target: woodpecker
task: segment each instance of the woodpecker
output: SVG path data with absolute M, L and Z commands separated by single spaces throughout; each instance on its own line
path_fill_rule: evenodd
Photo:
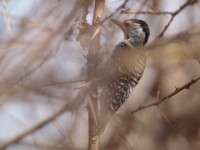
M 94 134 L 99 135 L 103 132 L 109 119 L 121 106 L 128 98 L 131 93 L 138 83 L 142 75 L 145 68 L 145 54 L 139 52 L 139 47 L 143 46 L 147 43 L 150 33 L 148 25 L 144 21 L 137 19 L 130 19 L 123 21 L 112 20 L 112 22 L 119 26 L 122 30 L 124 34 L 124 39 L 120 43 L 116 45 L 114 49 L 108 65 L 109 67 L 109 72 L 107 75 L 106 80 L 104 77 L 104 83 L 98 99 L 99 101 L 99 108 L 97 116 L 97 128 Z

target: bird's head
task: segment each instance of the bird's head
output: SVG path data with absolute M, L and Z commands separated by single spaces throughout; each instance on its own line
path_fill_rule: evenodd
M 146 22 L 143 21 L 138 19 L 130 19 L 123 21 L 119 21 L 112 19 L 111 18 L 112 22 L 114 22 L 116 24 L 123 30 L 124 34 L 124 38 L 129 41 L 129 42 L 135 46 L 139 46 L 144 45 L 147 43 L 150 33 L 149 28 Z

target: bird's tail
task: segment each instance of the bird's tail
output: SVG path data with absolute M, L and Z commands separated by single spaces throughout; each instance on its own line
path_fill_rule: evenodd
M 95 137 L 97 134 L 98 136 L 102 134 L 103 133 L 105 129 L 107 124 L 108 124 L 109 119 L 110 119 L 113 113 L 107 110 L 110 110 L 108 109 L 103 108 L 105 107 L 101 107 L 97 117 L 98 117 L 97 120 L 97 126 L 94 132 Z

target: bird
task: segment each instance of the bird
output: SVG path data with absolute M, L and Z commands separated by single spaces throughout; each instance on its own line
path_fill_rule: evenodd
M 150 33 L 149 28 L 146 22 L 142 20 L 138 19 L 129 19 L 122 21 L 111 19 L 114 24 L 118 25 L 121 30 L 122 30 L 124 35 L 124 39 L 120 43 L 116 45 L 114 49 L 109 62 L 107 66 L 109 66 L 107 70 L 108 72 L 105 78 L 100 82 L 104 82 L 101 88 L 102 89 L 99 95 L 98 101 L 99 103 L 99 107 L 97 115 L 97 126 L 95 132 L 94 130 L 94 135 L 101 135 L 106 127 L 107 123 L 111 117 L 124 103 L 128 98 L 138 83 L 141 78 L 144 71 L 146 62 L 146 58 L 144 52 L 140 52 L 139 47 L 143 47 L 147 42 L 149 38 Z

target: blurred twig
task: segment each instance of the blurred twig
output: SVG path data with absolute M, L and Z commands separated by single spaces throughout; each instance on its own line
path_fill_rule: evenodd
M 55 32 L 50 32 L 49 37 L 44 39 L 46 40 L 35 50 L 38 55 L 40 54 L 44 54 L 43 52 L 45 52 L 45 56 L 44 55 L 40 55 L 41 61 L 39 61 L 34 58 L 34 61 L 38 63 L 33 65 L 33 67 L 30 67 L 30 64 L 26 64 L 23 60 L 18 64 L 22 63 L 25 64 L 24 70 L 26 71 L 23 75 L 22 75 L 16 80 L 15 80 L 13 84 L 17 84 L 22 80 L 29 76 L 43 65 L 44 65 L 47 60 L 48 59 L 57 51 L 59 50 L 60 42 L 58 40 L 56 45 L 52 47 L 53 44 L 55 44 L 55 39 L 57 38 L 56 34 L 64 30 L 68 29 L 68 28 L 64 22 L 70 22 L 75 18 L 80 11 L 82 9 L 75 9 L 77 8 L 81 6 L 82 6 L 82 2 L 78 1 L 75 4 L 76 8 L 70 12 L 65 18 L 66 18 L 66 20 L 62 20 L 63 22 L 58 22 L 58 25 Z M 7 142 L 3 143 L 1 143 L 0 148 L 0 150 L 4 150 L 5 149 L 9 146 L 18 142 L 24 138 L 25 137 L 37 131 L 49 123 L 53 121 L 58 117 L 64 113 L 69 110 L 71 111 L 75 108 L 80 107 L 81 104 L 84 100 L 86 93 L 83 89 L 77 96 L 75 99 L 70 102 L 71 103 L 67 102 L 61 108 L 43 121 L 39 123 L 27 130 L 23 132 L 19 135 L 15 137 Z M 7 45 L 6 46 L 10 48 L 11 47 L 15 47 L 19 46 L 17 42 L 23 38 L 20 36 L 13 40 L 14 41 L 9 41 Z M 44 21 L 44 18 L 50 15 L 51 12 L 56 11 L 58 11 L 56 9 L 52 9 L 45 17 L 43 16 L 42 18 Z M 26 50 L 31 52 L 32 45 L 30 45 Z M 72 25 L 69 25 L 69 29 L 68 32 L 72 27 Z M 9 85 L 8 89 L 9 88 L 13 87 L 13 85 Z M 24 31 L 24 35 L 28 34 Z M 30 60 L 26 56 L 25 60 L 26 59 Z M 36 36 L 35 38 L 41 38 Z M 27 69 L 29 70 L 27 71 L 25 70 Z M 33 63 L 32 61 L 31 66 Z
M 82 17 L 82 21 L 85 21 L 86 23 L 87 14 L 88 16 L 88 11 L 90 3 L 90 0 L 86 0 L 84 9 Z
M 129 0 L 125 0 L 117 9 L 114 10 L 116 11 L 114 11 L 103 19 L 100 23 L 103 24 L 103 22 L 104 22 L 110 18 L 117 13 L 120 9 L 124 8 Z
M 160 106 L 158 104 L 158 108 L 161 113 L 161 114 L 163 117 L 167 122 L 170 126 L 171 127 L 173 128 L 173 124 L 172 123 L 168 117 L 162 110 Z M 160 89 L 159 87 L 157 94 L 156 101 L 159 102 L 160 94 Z
M 182 91 L 186 89 L 188 89 L 194 84 L 198 81 L 200 80 L 200 77 L 196 78 L 198 79 L 194 79 L 184 85 L 180 87 L 175 89 L 175 91 L 163 98 L 158 101 L 148 104 L 144 106 L 141 106 L 136 109 L 130 112 L 133 114 L 134 113 L 142 110 L 148 108 L 155 106 L 157 106 L 164 101 L 165 101 L 177 94 Z
M 2 13 L 5 19 L 6 30 L 9 37 L 10 35 L 11 37 L 12 32 L 11 34 L 10 20 L 9 16 L 7 12 L 7 1 L 6 0 L 2 0 L 2 7 L 3 5 Z
M 60 85 L 64 85 L 74 83 L 80 82 L 84 82 L 87 80 L 85 79 L 78 79 L 76 80 L 67 81 L 59 82 L 49 83 L 42 85 L 38 86 L 41 87 L 51 86 Z
M 15 137 L 9 141 L 1 145 L 0 146 L 0 150 L 4 150 L 9 146 L 18 142 L 24 138 L 25 137 L 37 131 L 42 128 L 49 123 L 53 121 L 58 117 L 67 111 L 73 110 L 74 109 L 80 106 L 83 101 L 81 100 L 85 98 L 86 93 L 87 92 L 84 91 L 80 92 L 74 100 L 71 100 L 71 103 L 67 102 L 64 106 L 50 116 L 46 118 L 46 119 L 39 123 L 29 129 L 25 131 L 19 135 Z M 77 102 L 74 102 L 75 101 Z

